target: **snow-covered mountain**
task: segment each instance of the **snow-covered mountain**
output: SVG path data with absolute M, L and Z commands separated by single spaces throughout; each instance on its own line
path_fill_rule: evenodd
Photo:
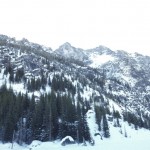
M 112 94 L 120 99 L 120 98 L 123 100 L 119 100 L 119 103 L 130 105 L 130 110 L 132 106 L 135 109 L 140 110 L 144 107 L 143 112 L 145 112 L 149 113 L 150 108 L 149 104 L 150 100 L 149 101 L 150 92 L 149 94 L 150 85 L 150 81 L 149 77 L 150 73 L 150 57 L 148 56 L 144 56 L 140 54 L 136 53 L 134 54 L 130 54 L 124 51 L 113 51 L 108 48 L 104 46 L 100 46 L 93 49 L 85 50 L 73 47 L 69 44 L 68 48 L 67 46 L 67 51 L 61 47 L 55 51 L 59 51 L 64 57 L 71 58 L 73 58 L 77 60 L 82 60 L 86 66 L 97 69 L 98 71 L 103 70 L 105 73 L 106 81 L 105 86 L 107 92 Z M 109 87 L 111 87 L 112 91 L 109 91 Z M 86 60 L 84 59 L 82 58 L 86 58 Z
M 130 138 L 138 132 L 140 135 L 143 131 L 149 134 L 150 124 L 150 57 L 136 53 L 134 54 L 130 54 L 124 51 L 114 51 L 104 46 L 100 46 L 92 49 L 84 50 L 80 48 L 76 48 L 67 43 L 64 44 L 55 50 L 35 43 L 32 43 L 25 39 L 19 41 L 4 35 L 0 35 L 0 100 L 1 104 L 0 111 L 0 126 L 0 140 L 7 142 L 14 140 L 20 144 L 23 142 L 30 144 L 33 140 L 50 141 L 58 139 L 61 140 L 65 136 L 72 136 L 76 142 L 86 141 L 89 140 L 92 145 L 97 144 L 98 140 L 110 138 L 114 140 L 118 137 L 126 138 L 126 137 Z M 15 118 L 12 115 L 12 119 L 16 120 L 13 123 L 14 128 L 10 129 L 8 136 L 6 133 L 5 122 L 9 121 L 5 117 L 11 117 L 10 115 L 12 111 L 15 113 L 17 111 L 22 113 Z M 9 106 L 11 106 L 9 99 L 13 100 L 16 99 L 15 104 L 18 105 L 15 112 L 12 106 L 5 110 L 3 107 L 8 107 L 3 101 L 5 98 Z M 21 99 L 24 104 L 23 106 L 17 102 L 17 99 Z M 53 103 L 49 103 L 49 99 L 53 99 Z M 36 117 L 36 112 L 39 117 L 41 112 L 41 118 Z M 63 125 L 68 131 L 67 133 L 65 129 L 63 131 Z M 18 107 L 24 109 L 23 111 L 19 110 Z M 131 130 L 132 135 L 126 130 Z M 37 124 L 34 129 L 33 123 Z M 27 103 L 23 101 L 26 100 L 29 99 Z M 31 100 L 32 100 L 36 103 L 33 104 Z M 23 132 L 25 136 L 21 136 Z M 79 132 L 84 130 L 84 133 Z M 13 96 L 8 97 L 9 94 Z M 6 114 L 4 117 L 4 111 Z

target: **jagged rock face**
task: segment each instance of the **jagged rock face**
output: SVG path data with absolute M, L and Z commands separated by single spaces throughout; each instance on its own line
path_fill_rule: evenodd
M 5 68 L 8 64 L 8 62 L 14 64 L 14 71 L 16 68 L 23 67 L 27 75 L 32 74 L 32 76 L 39 76 L 42 69 L 46 74 L 50 74 L 54 72 L 63 72 L 64 74 L 68 74 L 74 79 L 78 76 L 86 81 L 86 83 L 91 85 L 91 87 L 104 97 L 111 99 L 123 107 L 127 107 L 131 111 L 136 112 L 138 109 L 144 113 L 150 113 L 150 57 L 137 54 L 130 54 L 124 51 L 113 51 L 106 47 L 102 46 L 89 50 L 85 50 L 71 46 L 71 44 L 67 43 L 64 44 L 54 51 L 50 49 L 35 43 L 31 43 L 25 39 L 21 41 L 17 41 L 13 38 L 2 35 L 0 37 L 0 67 Z M 101 84 L 100 80 L 102 77 L 105 82 L 102 89 L 100 85 Z
M 67 58 L 74 59 L 81 61 L 85 61 L 89 58 L 88 57 L 86 53 L 83 49 L 77 48 L 76 48 L 72 46 L 71 45 L 70 43 L 66 43 L 62 45 L 57 49 L 56 49 L 54 53 L 58 54 L 59 55 Z

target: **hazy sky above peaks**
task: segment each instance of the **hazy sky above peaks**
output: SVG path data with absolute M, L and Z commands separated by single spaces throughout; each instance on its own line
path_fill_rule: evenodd
M 150 0 L 0 0 L 0 34 L 5 34 L 12 37 L 16 37 L 18 39 L 25 37 L 30 41 L 45 45 L 53 48 L 54 49 L 58 48 L 62 43 L 68 42 L 72 44 L 73 46 L 82 48 L 87 49 L 96 47 L 100 45 L 104 45 L 114 50 L 120 49 L 125 50 L 129 52 L 137 52 L 150 55 Z

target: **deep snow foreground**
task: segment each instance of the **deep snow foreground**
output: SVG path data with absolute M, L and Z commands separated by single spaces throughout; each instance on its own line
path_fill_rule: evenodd
M 124 137 L 124 134 L 120 134 L 119 130 L 121 129 L 117 128 L 113 127 L 114 126 L 110 124 L 110 132 L 113 133 L 109 139 L 100 140 L 100 137 L 94 137 L 95 141 L 95 145 L 93 146 L 89 145 L 85 146 L 74 144 L 73 145 L 61 146 L 61 145 L 60 141 L 52 142 L 45 142 L 33 141 L 32 144 L 28 145 L 20 146 L 19 145 L 15 143 L 13 146 L 13 149 L 16 150 L 58 150 L 99 150 L 122 150 L 150 150 L 150 132 L 149 130 L 141 129 L 136 130 L 129 126 L 126 126 L 127 138 Z M 5 144 L 0 143 L 0 150 L 9 150 L 12 148 L 12 144 L 11 143 Z

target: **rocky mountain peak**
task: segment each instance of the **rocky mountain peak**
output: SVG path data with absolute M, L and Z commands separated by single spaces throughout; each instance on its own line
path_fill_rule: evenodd
M 60 49 L 64 49 L 68 50 L 73 46 L 68 42 L 65 43 L 58 48 Z
M 69 43 L 67 42 L 62 45 L 57 49 L 56 49 L 54 53 L 55 53 L 66 58 L 72 59 L 72 58 L 76 60 L 83 61 L 85 59 L 87 59 L 87 56 L 84 50 L 79 48 L 74 47 Z

